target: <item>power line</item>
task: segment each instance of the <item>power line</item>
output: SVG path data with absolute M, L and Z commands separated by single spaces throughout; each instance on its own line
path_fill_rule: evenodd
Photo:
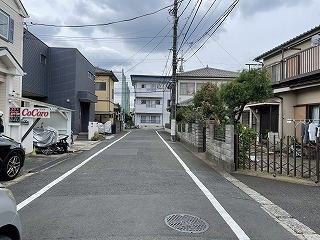
M 142 15 L 127 19 L 120 20 L 107 23 L 93 24 L 75 25 L 60 25 L 50 24 L 38 23 L 30 22 L 31 25 L 29 26 L 39 26 L 50 27 L 69 28 L 76 28 L 93 27 L 106 26 L 115 24 L 119 23 L 128 22 L 141 18 L 148 16 L 153 15 L 160 12 L 173 6 L 173 4 L 167 6 L 153 12 L 144 14 Z M 178 1 L 180 2 L 184 1 L 182 0 Z
M 196 30 L 206 16 L 209 12 L 213 6 L 216 2 L 218 0 L 214 0 L 213 2 L 207 10 L 206 12 L 198 23 L 195 27 L 193 31 L 191 32 L 189 36 L 186 40 L 187 41 L 182 42 L 179 48 L 178 53 L 183 46 L 189 39 Z
M 233 10 L 237 4 L 238 4 L 239 0 L 235 0 L 224 13 L 224 14 L 220 16 L 220 17 L 205 33 L 198 39 L 197 39 L 195 43 L 199 42 L 203 37 L 207 35 L 209 36 L 199 48 L 189 57 L 186 61 L 193 57 L 206 43 L 210 38 L 218 29 L 229 15 Z M 188 50 L 187 51 L 191 49 L 191 45 Z M 212 29 L 215 28 L 214 30 Z
M 138 51 L 130 57 L 120 64 L 116 66 L 118 67 L 122 65 L 131 59 L 135 56 L 140 52 L 154 40 L 163 30 L 167 27 L 169 23 L 167 23 L 152 39 Z M 164 38 L 165 37 L 161 38 L 164 39 Z

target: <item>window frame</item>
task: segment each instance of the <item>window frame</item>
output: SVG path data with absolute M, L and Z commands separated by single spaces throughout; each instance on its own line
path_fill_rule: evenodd
M 0 37 L 5 40 L 8 41 L 9 39 L 10 23 L 10 16 L 6 13 L 0 9 Z M 7 21 L 7 23 L 6 23 L 3 21 L 2 21 L 5 17 Z M 6 35 L 4 35 L 5 33 L 6 31 Z M 7 25 L 7 27 L 4 26 Z

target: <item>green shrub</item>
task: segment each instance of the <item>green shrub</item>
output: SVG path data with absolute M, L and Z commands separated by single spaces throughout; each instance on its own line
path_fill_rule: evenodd
M 105 139 L 104 137 L 97 132 L 94 132 L 94 136 L 90 139 L 93 141 L 97 141 Z

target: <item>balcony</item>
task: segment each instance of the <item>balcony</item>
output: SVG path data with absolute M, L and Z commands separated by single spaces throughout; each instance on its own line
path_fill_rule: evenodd
M 315 46 L 317 47 L 312 47 L 285 58 L 281 61 L 268 65 L 266 67 L 270 74 L 273 82 L 277 82 L 285 80 L 295 79 L 306 75 L 310 75 L 320 69 L 320 46 Z

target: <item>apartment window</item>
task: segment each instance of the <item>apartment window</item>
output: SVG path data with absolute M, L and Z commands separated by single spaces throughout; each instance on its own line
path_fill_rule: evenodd
M 156 85 L 154 84 L 150 84 L 152 85 L 148 85 L 146 90 L 148 91 L 146 92 L 156 92 Z
M 193 83 L 180 83 L 180 94 L 183 95 L 193 95 L 195 92 L 195 84 Z
M 158 115 L 142 115 L 141 118 L 140 123 L 147 123 L 160 124 L 160 116 Z
M 112 89 L 112 99 L 114 99 L 114 89 Z
M 40 55 L 40 63 L 46 65 L 46 59 L 47 59 L 45 55 L 41 54 Z
M 142 83 L 141 88 L 145 88 L 146 86 L 147 85 L 143 84 Z
M 0 37 L 7 41 L 12 42 L 13 42 L 14 30 L 14 21 L 9 15 L 5 13 L 1 10 L 0 11 Z
M 141 104 L 146 104 L 146 100 L 141 100 Z
M 96 82 L 95 86 L 95 90 L 102 91 L 106 91 L 106 82 Z
M 88 73 L 88 79 L 89 79 L 94 82 L 95 81 L 95 77 L 94 74 L 92 74 L 89 70 Z

